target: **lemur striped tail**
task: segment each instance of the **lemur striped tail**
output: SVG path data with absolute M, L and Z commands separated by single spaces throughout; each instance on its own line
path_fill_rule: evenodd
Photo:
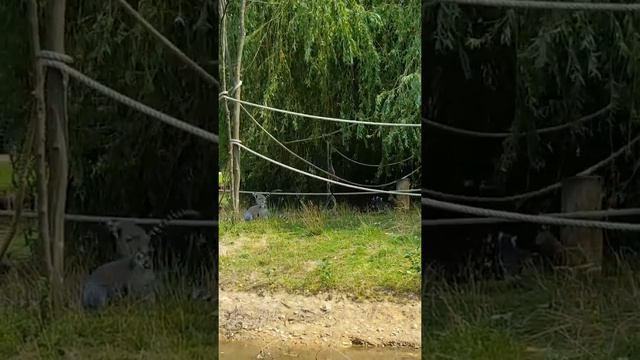
M 151 229 L 148 234 L 150 239 L 162 232 L 169 222 L 173 220 L 187 216 L 200 216 L 199 212 L 192 210 L 176 210 L 178 211 L 173 211 L 158 224 Z

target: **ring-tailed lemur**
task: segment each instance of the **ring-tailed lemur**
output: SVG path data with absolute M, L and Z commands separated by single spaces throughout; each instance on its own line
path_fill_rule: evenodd
M 371 207 L 372 207 L 374 211 L 382 211 L 390 209 L 392 205 L 391 204 L 390 202 L 384 200 L 381 196 L 377 195 L 375 195 L 372 199 L 371 203 Z
M 266 204 L 266 200 L 268 197 L 268 195 L 258 194 L 253 193 L 254 197 L 256 201 L 256 205 L 251 206 L 245 211 L 244 216 L 244 221 L 250 221 L 259 218 L 268 216 L 268 212 Z
M 134 255 L 104 264 L 99 267 L 90 274 L 85 283 L 82 296 L 82 305 L 85 310 L 100 310 L 116 297 L 121 297 L 125 295 L 135 297 L 146 297 L 153 301 L 155 294 L 155 286 L 156 278 L 152 266 L 152 262 L 149 254 L 138 250 Z
M 144 229 L 131 220 L 109 221 L 107 226 L 115 238 L 117 252 L 120 257 L 132 256 L 135 252 L 140 251 L 148 253 L 154 250 L 150 243 L 152 238 L 161 233 L 171 220 L 187 216 L 199 216 L 199 212 L 192 210 L 178 210 L 171 213 L 155 226 L 147 233 Z

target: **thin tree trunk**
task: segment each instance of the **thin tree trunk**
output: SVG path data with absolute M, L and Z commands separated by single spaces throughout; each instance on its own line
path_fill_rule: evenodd
M 37 0 L 30 0 L 27 2 L 28 10 L 28 15 L 31 22 L 32 44 L 32 48 L 34 59 L 34 83 L 35 87 L 34 94 L 36 102 L 36 122 L 35 126 L 37 173 L 37 208 L 40 239 L 39 250 L 43 266 L 41 266 L 51 280 L 53 273 L 53 269 L 51 251 L 51 237 L 49 231 L 48 196 L 47 187 L 47 171 L 45 154 L 46 152 L 46 122 L 44 85 L 45 79 L 43 67 L 40 65 L 36 57 L 41 50 L 39 29 L 38 8 Z
M 222 92 L 227 91 L 227 81 L 226 76 L 228 49 L 228 45 L 226 27 L 226 21 L 225 10 L 227 5 L 227 1 L 221 0 L 219 2 L 220 12 L 219 12 L 222 23 L 221 32 L 222 64 Z M 230 142 L 229 145 L 229 159 L 230 163 L 228 167 L 230 176 L 231 190 L 230 194 L 232 206 L 235 206 L 235 192 L 233 191 L 235 182 L 234 171 L 235 165 L 233 146 Z M 229 139 L 232 139 L 231 123 L 231 119 L 228 101 L 224 100 L 224 104 L 228 135 Z
M 64 214 L 66 206 L 66 201 L 68 170 L 68 136 L 66 98 L 66 80 L 64 74 L 57 69 L 47 68 L 46 79 L 46 97 L 47 105 L 46 109 L 48 126 L 47 133 L 50 174 L 48 183 L 49 199 L 49 231 L 52 241 L 51 248 L 53 270 L 52 283 L 56 308 L 60 303 L 64 272 Z M 66 0 L 49 0 L 47 7 L 47 22 L 45 43 L 46 49 L 65 54 L 64 40 Z
M 239 43 L 236 61 L 236 84 L 239 84 L 241 80 L 241 72 L 242 56 L 245 38 L 245 20 L 246 0 L 242 0 L 240 10 L 240 29 Z M 239 207 L 240 175 L 240 146 L 233 146 L 234 154 L 234 184 L 233 188 L 234 196 L 233 202 L 234 212 L 239 213 Z M 239 140 L 240 136 L 240 103 L 236 101 L 234 109 L 234 114 L 233 139 Z M 236 89 L 235 98 L 236 100 L 240 100 L 241 96 L 241 86 Z

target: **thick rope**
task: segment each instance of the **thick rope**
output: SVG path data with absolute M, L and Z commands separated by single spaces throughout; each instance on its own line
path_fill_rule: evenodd
M 520 222 L 526 222 L 547 225 L 566 226 L 592 228 L 596 228 L 609 230 L 630 231 L 640 231 L 640 224 L 609 222 L 588 220 L 568 219 L 543 215 L 533 215 L 474 207 L 436 200 L 422 197 L 422 204 L 429 207 L 450 211 L 485 217 L 496 217 L 513 220 Z
M 555 183 L 540 189 L 515 195 L 500 197 L 491 197 L 469 196 L 450 194 L 428 189 L 424 189 L 421 191 L 425 194 L 447 200 L 473 202 L 484 202 L 488 203 L 507 202 L 531 198 L 533 197 L 542 195 L 555 190 L 561 188 L 561 182 L 557 182 Z M 607 158 L 584 170 L 574 175 L 575 176 L 582 176 L 589 175 L 605 166 L 627 151 L 640 140 L 640 134 L 624 146 L 619 149 Z
M 420 128 L 422 124 L 418 123 L 414 124 L 414 123 L 409 124 L 403 123 L 393 123 L 377 122 L 353 120 L 344 119 L 320 116 L 307 114 L 285 110 L 271 107 L 233 98 L 226 95 L 221 95 L 221 98 L 229 101 L 236 102 L 241 104 L 281 113 L 313 119 L 320 120 L 363 125 L 381 126 L 402 127 L 415 127 Z
M 507 138 L 515 134 L 511 132 L 483 132 L 463 129 L 436 122 L 423 116 L 422 121 L 426 124 L 439 129 L 451 132 L 456 134 L 474 137 L 487 138 Z M 557 131 L 565 129 L 575 124 L 588 121 L 596 118 L 610 111 L 612 107 L 611 104 L 593 113 L 580 118 L 574 121 L 563 124 L 533 130 L 532 133 L 543 134 Z M 515 135 L 523 136 L 527 134 L 527 132 L 521 132 Z
M 328 192 L 283 192 L 253 191 L 240 191 L 240 193 L 245 194 L 267 194 L 270 196 L 326 196 L 333 194 Z M 333 195 L 339 196 L 362 195 L 367 195 L 381 193 L 378 191 L 364 191 L 360 192 L 334 192 Z M 397 191 L 406 193 L 407 192 L 418 192 L 422 189 L 410 189 L 408 190 L 397 190 Z M 231 191 L 225 189 L 223 190 L 219 190 L 219 192 L 227 193 Z
M 422 195 L 419 194 L 396 191 L 391 191 L 379 190 L 343 183 L 330 179 L 325 178 L 292 167 L 277 161 L 259 153 L 245 146 L 239 141 L 235 139 L 231 139 L 230 142 L 243 149 L 261 158 L 279 166 L 298 173 L 303 175 L 323 181 L 332 183 L 341 186 L 355 189 L 363 191 L 383 193 L 392 195 L 409 196 L 414 196 L 418 197 Z
M 76 222 L 92 222 L 105 223 L 112 220 L 120 221 L 124 220 L 146 225 L 153 225 L 158 224 L 164 221 L 164 219 L 152 218 L 115 217 L 103 216 L 72 214 L 65 214 L 65 220 Z M 218 220 L 197 220 L 179 219 L 177 220 L 171 220 L 167 222 L 168 225 L 177 226 L 200 227 L 218 227 Z M 0 217 L 13 216 L 14 211 L 0 210 Z M 22 215 L 28 218 L 37 218 L 38 214 L 34 212 L 23 212 Z
M 124 0 L 117 0 L 124 9 L 133 17 L 157 39 L 166 47 L 185 63 L 198 73 L 202 78 L 217 88 L 220 87 L 218 80 L 216 79 L 194 61 L 185 54 L 177 47 L 157 30 L 132 7 Z
M 509 0 L 439 0 L 442 2 L 448 2 L 462 4 L 485 6 L 504 7 L 535 9 L 564 10 L 579 10 L 602 11 L 636 11 L 640 10 L 640 4 L 605 3 L 587 2 L 552 1 Z
M 187 123 L 178 119 L 160 112 L 148 106 L 134 100 L 103 85 L 81 73 L 75 69 L 57 60 L 50 59 L 49 54 L 41 54 L 40 60 L 44 66 L 52 67 L 64 72 L 78 81 L 95 90 L 105 95 L 144 114 L 155 118 L 169 125 L 214 143 L 218 143 L 218 136 L 215 134 Z
M 542 215 L 565 218 L 599 218 L 608 217 L 631 216 L 635 216 L 640 215 L 640 208 L 630 208 L 628 209 L 610 209 L 604 210 L 582 211 L 562 213 L 551 213 L 539 214 Z M 434 219 L 428 219 L 422 220 L 422 226 L 448 226 L 471 225 L 510 223 L 517 222 L 517 220 L 493 217 L 486 217 L 484 218 L 456 218 Z

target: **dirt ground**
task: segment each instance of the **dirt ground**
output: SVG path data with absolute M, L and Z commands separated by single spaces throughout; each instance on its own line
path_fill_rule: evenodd
M 266 342 L 286 341 L 289 345 L 316 346 L 332 346 L 347 347 L 353 345 L 419 348 L 421 339 L 420 320 L 421 309 L 419 300 L 409 300 L 404 304 L 385 302 L 354 302 L 341 295 L 301 296 L 302 295 L 236 292 L 221 290 L 219 294 L 219 336 L 221 341 Z

